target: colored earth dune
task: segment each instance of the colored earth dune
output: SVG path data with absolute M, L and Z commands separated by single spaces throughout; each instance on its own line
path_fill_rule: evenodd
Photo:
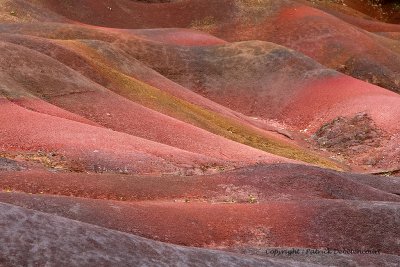
M 399 1 L 341 0 L 50 0 L 0 0 L 0 266 L 399 266 L 400 256 L 400 6 Z

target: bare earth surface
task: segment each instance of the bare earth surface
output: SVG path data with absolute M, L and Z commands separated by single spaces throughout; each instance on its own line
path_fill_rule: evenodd
M 397 266 L 400 261 L 400 6 L 394 1 L 219 0 L 68 0 L 0 0 L 0 266 Z

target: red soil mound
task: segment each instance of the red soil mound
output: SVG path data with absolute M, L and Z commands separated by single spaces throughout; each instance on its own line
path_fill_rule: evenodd
M 20 172 L 15 172 L 15 161 L 7 164 L 3 163 L 4 173 L 0 173 L 0 187 L 12 191 L 19 191 L 37 194 L 41 193 L 99 199 L 108 199 L 134 201 L 155 200 L 198 201 L 216 203 L 247 203 L 251 202 L 266 203 L 270 201 L 285 200 L 347 199 L 352 200 L 377 201 L 400 201 L 400 197 L 396 195 L 400 193 L 400 182 L 395 179 L 359 175 L 345 174 L 307 166 L 282 164 L 260 166 L 225 172 L 219 174 L 183 177 L 176 176 L 160 177 L 145 177 L 122 174 L 96 174 L 55 172 L 51 169 L 46 171 L 42 170 L 37 167 L 22 165 Z M 32 167 L 32 170 L 25 170 Z
M 376 123 L 377 127 L 389 135 L 396 135 L 399 130 L 395 123 L 398 119 L 398 110 L 392 108 L 399 99 L 398 95 L 389 93 L 381 88 L 371 86 L 365 83 L 338 74 L 323 68 L 311 60 L 293 52 L 274 45 L 259 42 L 234 44 L 214 47 L 198 48 L 192 50 L 167 47 L 160 45 L 143 46 L 124 43 L 118 44 L 133 56 L 140 59 L 166 76 L 204 96 L 247 115 L 265 118 L 276 118 L 286 121 L 290 125 L 298 127 L 300 123 L 307 123 L 300 128 L 313 128 L 306 125 L 314 125 L 313 118 L 319 118 L 316 124 L 320 127 L 330 120 L 343 114 L 353 115 L 362 112 L 369 114 Z M 311 90 L 313 97 L 307 95 L 299 106 L 295 104 L 305 88 L 311 87 L 320 82 L 324 95 Z M 387 162 L 382 162 L 380 168 L 386 168 L 396 164 L 397 152 L 393 155 L 381 157 Z M 386 151 L 393 151 L 393 147 L 399 146 L 394 136 L 388 144 L 382 143 L 379 147 Z M 241 68 L 237 68 L 237 58 L 240 58 Z M 303 110 L 311 110 L 315 115 L 307 114 Z M 334 88 L 326 87 L 331 81 Z M 326 119 L 327 114 L 337 115 Z M 156 61 L 161 57 L 166 61 Z M 350 98 L 355 100 L 349 105 Z M 164 49 L 168 49 L 168 53 L 163 53 Z M 346 112 L 351 107 L 351 113 Z M 386 113 L 381 114 L 384 108 Z M 260 51 L 261 46 L 264 50 Z
M 396 103 L 400 100 L 398 95 L 348 77 L 335 77 L 322 81 L 309 84 L 304 90 L 300 90 L 297 95 L 293 97 L 289 108 L 284 109 L 279 117 L 285 120 L 290 118 L 288 122 L 301 128 L 310 133 L 314 133 L 326 123 L 331 123 L 340 117 L 344 116 L 350 119 L 360 114 L 364 114 L 372 120 L 371 128 L 367 129 L 379 132 L 379 136 L 372 140 L 379 141 L 370 145 L 366 151 L 358 150 L 351 154 L 351 147 L 344 147 L 336 151 L 352 161 L 357 165 L 364 165 L 363 168 L 383 169 L 398 168 L 399 138 L 398 134 L 400 130 L 396 123 L 400 118 L 400 111 Z M 346 135 L 345 128 L 339 128 L 335 135 L 340 136 Z M 362 141 L 356 139 L 355 149 L 360 145 L 364 145 Z M 358 130 L 351 128 L 349 133 L 351 134 Z
M 150 4 L 127 1 L 111 1 L 107 3 L 89 0 L 83 1 L 71 1 L 67 4 L 49 0 L 41 1 L 43 5 L 74 20 L 90 24 L 112 27 L 131 28 L 188 27 L 207 31 L 227 41 L 262 40 L 271 41 L 292 48 L 309 56 L 326 66 L 340 70 L 345 66 L 348 71 L 343 71 L 354 77 L 371 82 L 397 92 L 400 90 L 397 78 L 400 74 L 400 54 L 382 48 L 379 42 L 370 37 L 368 33 L 343 21 L 343 19 L 359 27 L 372 31 L 400 31 L 400 25 L 389 25 L 356 18 L 330 10 L 336 17 L 310 6 L 294 1 L 268 1 L 232 0 L 218 1 L 218 5 L 213 1 L 183 1 L 168 3 Z M 368 57 L 364 58 L 367 53 Z
M 275 152 L 279 155 L 314 163 L 317 156 L 311 156 L 310 160 L 302 156 L 291 156 L 291 150 L 304 154 L 294 144 L 276 134 L 272 134 L 250 125 L 255 123 L 247 117 L 209 101 L 168 80 L 150 69 L 132 57 L 128 57 L 123 50 L 116 50 L 110 44 L 91 41 L 86 41 L 83 45 L 96 46 L 106 56 L 105 60 L 111 61 L 110 65 L 116 69 L 109 69 L 119 75 L 119 80 L 103 75 L 105 66 L 93 63 L 96 58 L 99 62 L 104 59 L 83 56 L 84 50 L 76 49 L 75 45 L 80 43 L 49 41 L 51 40 L 15 35 L 3 35 L 5 40 L 19 45 L 8 44 L 4 46 L 20 51 L 24 56 L 6 54 L 4 58 L 4 66 L 10 61 L 19 61 L 27 57 L 34 58 L 23 75 L 18 68 L 4 68 L 4 71 L 12 75 L 16 81 L 24 85 L 28 91 L 64 109 L 78 114 L 108 128 L 120 131 L 194 152 L 223 158 L 252 163 L 262 161 L 260 152 L 244 146 L 239 152 L 238 145 L 149 109 L 142 106 L 146 106 L 225 137 L 257 148 L 261 145 L 240 133 L 233 133 L 232 128 L 241 127 L 251 135 L 258 135 L 267 140 L 272 140 L 278 146 L 287 147 L 288 152 Z M 131 76 L 137 76 L 146 81 L 150 80 L 156 85 L 162 87 L 162 91 L 146 85 L 128 77 L 124 73 Z M 92 81 L 102 85 L 141 105 L 136 104 L 110 92 Z M 64 84 L 58 95 L 52 95 L 55 83 Z M 256 124 L 267 130 L 280 131 L 266 124 Z M 49 74 L 45 73 L 45 69 L 50 67 L 59 72 Z M 65 78 L 65 73 L 74 78 L 74 84 Z M 216 147 L 226 147 L 226 153 L 222 154 Z M 86 29 L 91 36 L 98 32 Z M 190 141 L 186 137 L 188 132 L 192 132 Z M 274 149 L 268 148 L 264 151 L 275 153 Z M 132 37 L 129 42 L 139 41 L 136 37 Z M 77 92 L 74 88 L 78 83 L 80 88 Z M 128 86 L 124 85 L 125 79 L 129 82 Z M 186 130 L 177 132 L 177 128 Z M 66 65 L 76 70 L 71 71 Z M 203 108 L 211 109 L 211 113 Z M 49 55 L 58 61 L 50 59 Z M 36 53 L 32 49 L 41 53 Z
M 282 201 L 263 204 L 220 204 L 163 202 L 143 202 L 133 203 L 50 196 L 36 196 L 14 193 L 0 193 L 1 201 L 28 208 L 55 214 L 105 227 L 177 244 L 195 246 L 203 246 L 215 248 L 276 247 L 299 247 L 345 249 L 374 249 L 384 253 L 393 254 L 398 254 L 400 249 L 397 243 L 397 224 L 400 204 L 391 202 L 366 202 L 337 200 L 289 202 Z
M 309 58 L 288 49 L 273 44 L 258 41 L 237 43 L 207 47 L 185 48 L 177 46 L 168 46 L 161 44 L 135 43 L 123 40 L 115 43 L 122 49 L 181 85 L 232 109 L 247 115 L 266 119 L 271 118 L 279 119 L 298 129 L 306 129 L 312 134 L 324 124 L 342 115 L 349 116 L 362 112 L 369 114 L 379 129 L 391 136 L 389 143 L 383 143 L 378 146 L 381 151 L 377 157 L 382 154 L 388 154 L 374 168 L 388 168 L 396 164 L 397 154 L 389 156 L 388 152 L 398 145 L 396 134 L 400 131 L 395 121 L 400 120 L 399 110 L 393 107 L 399 106 L 400 98 L 397 94 L 326 69 Z M 364 155 L 353 163 L 371 168 L 361 162 Z
M 303 6 L 295 7 L 283 7 L 277 16 L 272 19 L 267 19 L 257 27 L 271 28 L 273 25 L 272 31 L 264 31 L 260 28 L 257 36 L 251 35 L 249 39 L 258 39 L 271 41 L 303 53 L 309 56 L 328 67 L 333 68 L 359 79 L 364 80 L 397 92 L 399 89 L 399 85 L 397 81 L 400 71 L 398 66 L 400 61 L 399 52 L 396 53 L 389 49 L 383 49 L 380 42 L 371 37 L 371 35 L 364 31 L 350 25 L 335 17 L 329 15 L 318 10 Z M 225 36 L 221 37 L 230 40 L 238 40 L 239 35 L 233 37 Z M 390 31 L 395 31 L 395 29 L 390 29 Z M 378 31 L 384 31 L 382 28 Z
M 27 91 L 43 98 L 55 105 L 93 121 L 108 128 L 187 150 L 192 152 L 199 153 L 213 157 L 245 163 L 284 161 L 285 160 L 227 140 L 223 138 L 169 117 L 136 104 L 108 91 L 77 73 L 72 71 L 59 63 L 43 55 L 21 47 L 9 44 L 4 44 L 2 61 L 3 71 L 8 73 L 16 83 L 22 84 Z M 31 62 L 25 65 L 25 70 L 21 69 L 19 62 L 25 61 L 29 57 Z M 16 68 L 6 68 L 9 62 L 14 62 Z M 15 101 L 32 103 L 32 100 L 22 100 L 16 99 Z M 7 53 L 11 50 L 19 52 L 14 54 Z M 46 73 L 47 68 L 52 69 L 52 73 Z M 191 140 L 187 139 L 187 135 L 191 135 Z M 218 148 L 224 148 L 223 154 Z M 61 88 L 54 93 L 56 87 Z
M 127 234 L 64 218 L 21 208 L 16 206 L 0 203 L 0 220 L 2 224 L 2 234 L 0 238 L 0 262 L 7 266 L 47 265 L 62 266 L 109 266 L 113 265 L 124 266 L 147 266 L 151 265 L 164 266 L 178 265 L 225 266 L 268 266 L 311 266 L 304 263 L 274 259 L 262 259 L 254 257 L 202 249 L 186 248 L 154 241 Z M 18 220 L 17 225 L 14 220 Z
M 198 167 L 203 166 L 220 166 L 221 161 L 211 159 L 201 155 L 192 153 L 129 135 L 111 131 L 111 130 L 92 126 L 68 120 L 26 110 L 6 100 L 1 100 L 1 122 L 3 126 L 1 142 L 2 151 L 10 151 L 14 153 L 35 152 L 39 151 L 52 152 L 66 157 L 67 167 L 79 170 L 106 171 L 126 171 L 134 173 L 166 173 L 180 171 L 188 168 L 192 169 L 194 161 Z

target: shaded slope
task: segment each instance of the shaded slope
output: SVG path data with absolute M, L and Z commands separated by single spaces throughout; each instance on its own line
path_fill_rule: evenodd
M 60 22 L 72 22 L 63 16 L 57 13 L 52 11 L 44 6 L 40 6 L 39 3 L 40 1 L 11 0 L 10 0 L 0 0 L 0 22 L 11 23 L 21 22 L 26 23 L 36 22 L 45 20 L 49 21 Z
M 161 29 L 150 29 L 128 30 L 127 32 L 139 37 L 152 41 L 171 44 L 189 46 L 203 46 L 223 44 L 227 42 L 225 41 L 200 31 L 195 31 L 190 29 L 166 28 Z M 121 33 L 125 33 L 125 30 L 121 30 Z
M 187 248 L 157 242 L 131 235 L 43 213 L 25 209 L 11 205 L 0 203 L 0 219 L 2 223 L 2 232 L 0 246 L 0 262 L 8 266 L 33 265 L 45 265 L 57 266 L 61 265 L 76 266 L 97 266 L 101 265 L 136 266 L 147 266 L 151 265 L 164 266 L 195 264 L 199 266 L 242 266 L 306 266 L 306 264 L 290 261 L 271 259 L 269 260 L 229 253 L 218 252 L 210 250 Z M 18 223 L 14 224 L 17 218 Z
M 322 8 L 324 10 L 328 12 L 335 12 L 335 16 L 340 16 L 340 13 L 355 17 L 361 18 L 370 23 L 371 24 L 380 24 L 379 21 L 389 23 L 400 23 L 399 16 L 399 9 L 398 4 L 396 0 L 379 0 L 375 1 L 353 0 L 344 0 L 340 2 L 330 1 L 314 1 L 310 1 L 314 7 Z M 381 26 L 386 25 L 386 27 L 395 27 L 395 25 L 385 24 L 382 23 Z
M 25 194 L 9 193 L 1 193 L 2 201 L 28 208 L 51 213 L 86 222 L 155 239 L 183 245 L 219 248 L 274 247 L 299 247 L 345 249 L 374 249 L 385 253 L 398 255 L 399 251 L 397 229 L 400 204 L 391 202 L 369 202 L 336 200 L 300 201 L 273 201 L 263 204 L 221 204 L 161 202 L 141 202 L 135 203 L 50 196 L 34 196 Z
M 354 77 L 386 88 L 396 92 L 399 90 L 399 54 L 383 47 L 379 42 L 363 31 L 334 17 L 320 11 L 305 7 L 283 9 L 274 22 L 276 26 L 274 31 L 267 35 L 268 40 L 281 44 L 312 57 L 319 62 L 328 67 L 336 69 Z
M 12 101 L 16 104 L 21 106 L 27 109 L 41 113 L 50 115 L 75 121 L 80 122 L 91 125 L 98 126 L 95 122 L 84 118 L 76 114 L 69 112 L 51 104 L 35 96 L 30 93 L 22 86 L 17 82 L 9 75 L 4 72 L 0 72 L 1 85 L 0 86 L 0 96 L 7 98 Z
M 57 0 L 40 0 L 36 2 L 44 8 L 52 10 L 67 17 L 72 20 L 94 25 L 118 28 L 168 28 L 175 27 L 184 28 L 189 25 L 195 20 L 201 20 L 205 17 L 217 17 L 223 22 L 222 10 L 226 10 L 225 14 L 229 14 L 235 7 L 233 1 L 229 0 L 225 0 L 214 2 L 212 6 L 209 1 L 177 1 L 162 3 L 147 3 L 138 1 L 124 0 L 101 1 L 89 0 L 80 1 L 74 0 L 68 2 Z M 132 18 L 141 18 L 139 20 Z M 146 25 L 145 27 L 139 25 Z
M 168 27 L 193 28 L 213 33 L 216 36 L 228 41 L 260 40 L 271 41 L 299 51 L 311 57 L 328 67 L 340 70 L 352 76 L 384 87 L 396 92 L 400 91 L 398 78 L 400 74 L 399 66 L 400 58 L 399 54 L 382 48 L 379 42 L 370 37 L 364 31 L 345 22 L 342 19 L 368 30 L 379 31 L 400 31 L 400 25 L 389 25 L 377 22 L 370 22 L 361 18 L 351 17 L 351 20 L 341 13 L 336 17 L 300 2 L 294 1 L 280 1 L 264 0 L 260 1 L 238 0 L 213 1 L 200 1 L 196 0 L 168 3 L 152 4 L 140 3 L 132 1 L 111 1 L 107 3 L 89 0 L 83 1 L 71 1 L 67 4 L 56 1 L 42 1 L 43 5 L 72 19 L 86 23 L 109 27 L 132 28 L 157 28 Z M 103 15 L 93 16 L 93 12 Z M 343 66 L 347 66 L 347 72 L 343 70 Z

